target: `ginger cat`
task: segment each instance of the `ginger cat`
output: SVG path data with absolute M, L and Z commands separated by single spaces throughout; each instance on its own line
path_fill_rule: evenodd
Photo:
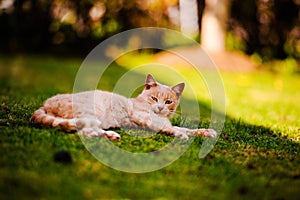
M 147 77 L 145 86 L 141 94 L 134 98 L 128 98 L 114 93 L 98 90 L 84 92 L 73 94 L 67 94 L 57 95 L 48 99 L 42 107 L 35 111 L 31 119 L 31 123 L 39 125 L 42 127 L 56 127 L 67 132 L 77 131 L 78 133 L 91 137 L 104 137 L 113 140 L 119 140 L 121 136 L 117 133 L 108 129 L 112 128 L 131 127 L 145 127 L 157 132 L 161 132 L 179 137 L 187 140 L 189 135 L 196 136 L 216 137 L 216 132 L 212 129 L 191 129 L 174 126 L 171 125 L 169 119 L 175 112 L 185 85 L 181 83 L 172 87 L 166 86 L 159 83 L 149 74 Z

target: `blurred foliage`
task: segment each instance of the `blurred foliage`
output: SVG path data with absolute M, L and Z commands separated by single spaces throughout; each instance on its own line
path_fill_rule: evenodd
M 299 20 L 300 12 L 300 0 L 255 0 L 257 1 L 249 0 L 240 1 L 238 0 L 232 0 L 229 24 L 229 31 L 235 36 L 239 38 L 243 44 L 242 46 L 242 50 L 249 54 L 257 53 L 261 56 L 263 60 L 268 60 L 275 58 L 284 59 L 288 57 L 300 58 L 300 18 Z
M 106 38 L 119 32 L 133 28 L 145 26 L 156 26 L 169 27 L 167 18 L 164 12 L 165 7 L 160 0 L 147 1 L 145 0 L 132 0 L 128 1 L 120 0 L 112 0 L 114 1 L 102 0 L 67 1 L 59 0 L 0 0 L 0 20 L 1 34 L 0 41 L 1 45 L 0 50 L 5 53 L 26 52 L 31 52 L 35 53 L 39 52 L 74 53 L 85 54 L 100 42 Z
M 138 27 L 144 27 L 151 26 L 178 29 L 178 25 L 171 20 L 169 9 L 172 8 L 178 9 L 179 0 L 115 0 L 111 1 L 107 0 L 31 0 L 0 0 L 0 24 L 1 30 L 0 45 L 0 52 L 5 53 L 17 53 L 15 52 L 38 53 L 42 52 L 51 53 L 56 53 L 60 55 L 73 54 L 85 55 L 95 46 L 108 37 L 122 31 Z M 229 50 L 240 50 L 250 54 L 255 54 L 260 56 L 263 61 L 275 58 L 283 59 L 288 58 L 300 59 L 300 10 L 300 0 L 246 0 L 242 1 L 236 0 L 231 0 L 228 24 L 228 32 L 226 40 L 226 45 Z M 198 0 L 199 19 L 201 19 L 202 14 L 205 4 L 205 0 Z M 201 20 L 199 22 L 201 28 Z

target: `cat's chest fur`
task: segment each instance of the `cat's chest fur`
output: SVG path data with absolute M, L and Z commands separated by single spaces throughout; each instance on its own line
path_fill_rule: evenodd
M 151 110 L 150 104 L 141 97 L 135 98 L 128 98 L 114 93 L 98 90 L 81 93 L 75 94 L 73 97 L 73 118 L 84 118 L 95 117 L 101 122 L 101 126 L 106 129 L 117 127 L 130 126 L 137 126 L 135 119 L 139 119 L 140 123 L 139 126 L 144 123 L 146 127 L 146 123 L 150 120 L 157 121 L 152 117 L 161 118 L 155 115 Z

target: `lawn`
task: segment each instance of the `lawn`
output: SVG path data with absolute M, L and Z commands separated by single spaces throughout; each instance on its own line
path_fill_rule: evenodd
M 128 173 L 115 170 L 102 164 L 87 151 L 80 138 L 75 134 L 67 134 L 55 129 L 40 129 L 33 126 L 28 122 L 34 110 L 41 106 L 46 99 L 58 93 L 72 92 L 74 81 L 82 60 L 69 58 L 64 58 L 25 56 L 0 58 L 0 148 L 0 199 L 254 199 L 299 199 L 300 191 L 300 116 L 299 93 L 300 77 L 296 74 L 284 74 L 261 71 L 244 73 L 222 72 L 226 98 L 226 120 L 221 135 L 212 151 L 203 159 L 198 158 L 199 148 L 203 142 L 203 138 L 195 138 L 188 150 L 177 161 L 162 169 L 147 173 Z M 158 134 L 148 138 L 140 138 L 134 137 L 121 130 L 117 130 L 121 135 L 123 139 L 115 144 L 129 151 L 147 152 L 161 148 L 172 140 L 172 136 Z M 99 88 L 112 91 L 116 82 L 128 69 L 112 64 L 106 71 L 99 84 Z M 72 162 L 54 161 L 54 155 L 61 150 L 69 152 L 72 158 Z M 200 110 L 209 111 L 210 107 L 207 95 L 199 96 Z M 210 120 L 209 112 L 204 112 L 200 122 L 201 126 L 208 127 Z M 138 80 L 143 80 L 146 74 L 136 74 Z M 177 125 L 179 120 L 175 119 L 171 121 Z M 163 82 L 163 76 L 156 79 Z M 184 123 L 189 124 L 189 119 Z

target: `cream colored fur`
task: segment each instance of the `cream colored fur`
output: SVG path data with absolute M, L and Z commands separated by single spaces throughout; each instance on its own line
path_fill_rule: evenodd
M 128 98 L 114 93 L 98 90 L 84 92 L 73 94 L 67 94 L 57 95 L 48 99 L 42 107 L 35 111 L 31 119 L 32 124 L 37 124 L 43 127 L 56 127 L 68 132 L 76 131 L 80 134 L 86 135 L 90 137 L 105 137 L 114 140 L 119 140 L 120 136 L 118 133 L 108 130 L 112 128 L 129 127 L 146 127 L 154 131 L 174 135 L 184 139 L 188 139 L 188 135 L 196 136 L 197 135 L 212 137 L 216 137 L 216 132 L 212 129 L 188 129 L 171 125 L 169 119 L 174 113 L 178 105 L 181 94 L 184 88 L 184 82 L 172 87 L 163 85 L 155 81 L 151 75 L 148 74 L 143 92 L 137 98 Z

